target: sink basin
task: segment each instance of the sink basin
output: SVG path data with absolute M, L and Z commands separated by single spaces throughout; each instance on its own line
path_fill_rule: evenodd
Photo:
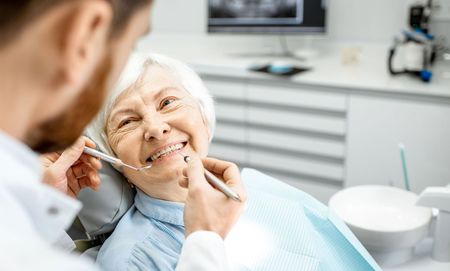
M 422 207 L 414 206 L 419 196 L 415 194 L 395 187 L 370 185 L 347 188 L 337 193 L 329 200 L 329 207 L 336 212 L 339 217 L 347 224 L 356 236 L 377 261 L 380 265 L 385 267 L 398 265 L 407 261 L 412 258 L 414 246 L 428 234 L 429 224 L 432 216 L 431 209 Z

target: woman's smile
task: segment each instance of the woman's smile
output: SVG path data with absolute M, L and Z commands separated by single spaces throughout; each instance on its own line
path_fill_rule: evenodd
M 150 154 L 146 160 L 147 163 L 152 163 L 153 166 L 163 163 L 168 162 L 172 161 L 171 160 L 180 158 L 182 157 L 178 154 L 180 153 L 184 150 L 187 144 L 186 140 L 183 142 L 173 143 L 167 144 L 159 148 L 158 148 Z

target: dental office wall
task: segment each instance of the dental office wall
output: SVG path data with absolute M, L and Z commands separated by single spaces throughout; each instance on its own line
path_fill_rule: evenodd
M 300 48 L 307 50 L 323 40 L 344 44 L 355 43 L 376 43 L 385 46 L 391 46 L 394 36 L 399 36 L 402 30 L 407 29 L 408 12 L 410 5 L 416 3 L 424 3 L 426 0 L 340 0 L 329 0 L 329 5 L 327 17 L 327 35 L 304 36 L 300 35 L 288 36 L 288 46 L 294 50 Z M 209 46 L 213 46 L 219 48 L 224 47 L 256 48 L 269 51 L 278 50 L 280 46 L 278 37 L 274 35 L 267 35 L 217 34 L 207 34 L 207 0 L 165 0 L 156 2 L 152 20 L 152 37 L 176 35 L 175 43 L 183 39 L 187 41 L 182 47 L 196 47 L 197 43 L 208 42 Z M 448 44 L 450 40 L 449 21 L 436 20 L 432 19 L 430 23 L 434 35 L 439 36 L 445 36 Z
M 343 0 L 330 0 L 328 12 L 328 32 L 327 36 L 333 40 L 381 42 L 391 42 L 393 36 L 397 34 L 405 28 L 409 4 L 418 2 L 414 0 Z M 156 1 L 153 22 L 154 22 L 153 29 L 155 34 L 163 33 L 168 34 L 173 33 L 196 34 L 200 35 L 206 33 L 207 4 L 207 0 L 165 0 L 161 1 Z M 259 40 L 264 37 L 253 35 L 251 39 L 255 39 Z

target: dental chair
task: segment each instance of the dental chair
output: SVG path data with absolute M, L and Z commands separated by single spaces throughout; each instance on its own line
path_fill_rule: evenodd
M 269 248 L 261 259 L 256 263 L 261 266 L 246 270 L 298 270 L 291 268 L 308 267 L 303 270 L 337 270 L 341 271 L 354 270 L 377 271 L 381 269 L 345 224 L 331 210 L 311 196 L 280 181 L 253 169 L 243 169 L 241 175 L 245 183 L 248 195 L 247 210 L 248 215 L 241 218 L 241 227 L 236 226 L 234 235 L 229 238 L 231 246 L 235 245 L 236 251 L 250 245 L 248 251 L 261 251 L 255 249 L 255 245 Z M 79 194 L 78 199 L 83 203 L 83 207 L 76 220 L 68 232 L 75 242 L 78 251 L 85 257 L 89 257 L 95 260 L 103 243 L 111 234 L 121 218 L 133 204 L 135 192 L 128 184 L 123 176 L 110 165 L 105 163 L 100 172 L 101 186 L 98 192 L 86 188 Z M 264 231 L 259 232 L 258 238 L 263 237 L 258 244 L 254 243 L 254 237 L 255 225 Z M 238 255 L 231 255 L 230 259 L 248 261 Z M 267 212 L 273 214 L 268 217 Z
M 123 176 L 108 163 L 103 163 L 103 166 L 99 173 L 101 181 L 101 185 L 99 191 L 94 191 L 90 189 L 84 189 L 79 193 L 78 198 L 84 205 L 76 220 L 68 231 L 69 236 L 74 240 L 78 252 L 95 260 L 102 244 L 111 234 L 121 218 L 127 211 L 132 206 L 135 192 L 128 184 Z

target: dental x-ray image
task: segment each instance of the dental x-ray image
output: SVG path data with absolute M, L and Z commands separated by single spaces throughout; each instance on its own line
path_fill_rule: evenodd
M 257 33 L 261 34 L 278 33 L 324 33 L 326 29 L 326 13 L 328 0 L 208 0 L 208 33 Z
M 233 21 L 237 24 L 256 23 L 264 24 L 277 23 L 293 24 L 294 23 L 301 23 L 303 18 L 303 0 L 209 0 L 209 6 L 210 18 L 214 20 L 218 23 L 221 23 Z

